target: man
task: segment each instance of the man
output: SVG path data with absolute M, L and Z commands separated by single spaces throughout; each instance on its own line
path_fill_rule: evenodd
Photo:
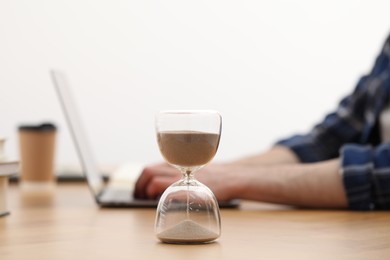
M 390 36 L 389 36 L 370 73 L 360 79 L 353 93 L 342 100 L 335 112 L 326 116 L 324 120 L 305 135 L 297 135 L 280 141 L 273 147 L 264 153 L 222 164 L 212 164 L 197 172 L 197 178 L 211 189 L 219 201 L 237 198 L 307 207 L 328 208 L 347 208 L 357 210 L 390 209 L 390 48 Z M 172 183 L 180 178 L 180 172 L 165 163 L 146 167 L 137 182 L 135 196 L 142 198 L 156 198 Z

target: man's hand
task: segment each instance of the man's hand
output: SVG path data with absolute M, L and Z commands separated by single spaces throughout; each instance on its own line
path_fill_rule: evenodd
M 149 199 L 157 199 L 164 191 L 170 185 L 182 177 L 179 170 L 165 163 L 158 164 L 145 167 L 141 175 L 136 184 L 135 195 L 136 198 Z M 235 191 L 239 186 L 235 183 L 234 178 L 238 178 L 241 176 L 234 171 L 235 167 L 233 165 L 225 164 L 212 164 L 206 166 L 195 173 L 195 178 L 211 189 L 216 197 L 218 201 L 225 201 L 233 198 Z

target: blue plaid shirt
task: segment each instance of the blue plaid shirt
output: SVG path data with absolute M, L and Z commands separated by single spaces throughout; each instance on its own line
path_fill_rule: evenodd
M 360 79 L 353 93 L 341 100 L 336 111 L 326 116 L 324 120 L 305 135 L 296 135 L 277 143 L 289 147 L 299 157 L 302 162 L 316 162 L 340 157 L 341 163 L 341 172 L 350 210 L 390 209 L 390 143 L 382 142 L 379 123 L 380 112 L 389 104 L 390 86 L 390 34 L 380 54 L 377 58 L 372 71 Z

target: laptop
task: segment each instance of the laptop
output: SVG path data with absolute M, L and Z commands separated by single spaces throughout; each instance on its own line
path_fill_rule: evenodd
M 85 176 L 91 192 L 94 197 L 97 204 L 103 207 L 157 207 L 158 200 L 144 199 L 135 199 L 133 194 L 136 181 L 142 170 L 143 166 L 135 164 L 127 163 L 121 166 L 113 173 L 105 175 L 100 171 L 88 142 L 87 136 L 84 131 L 81 120 L 68 83 L 64 73 L 56 70 L 51 70 L 50 73 L 52 80 L 69 128 Z M 231 200 L 233 201 L 219 202 L 219 207 L 236 207 L 240 204 L 238 200 Z

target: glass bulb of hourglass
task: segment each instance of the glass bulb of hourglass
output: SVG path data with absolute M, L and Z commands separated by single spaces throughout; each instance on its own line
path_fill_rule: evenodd
M 182 172 L 182 179 L 168 187 L 161 197 L 159 203 L 157 210 L 155 229 L 157 237 L 163 242 L 172 243 L 200 243 L 211 242 L 220 236 L 220 216 L 218 204 L 214 195 L 210 189 L 195 179 L 194 172 L 204 166 L 215 156 L 219 144 L 221 127 L 221 118 L 219 114 L 215 112 L 205 111 L 172 111 L 160 113 L 156 119 L 157 138 L 160 150 L 165 160 Z

